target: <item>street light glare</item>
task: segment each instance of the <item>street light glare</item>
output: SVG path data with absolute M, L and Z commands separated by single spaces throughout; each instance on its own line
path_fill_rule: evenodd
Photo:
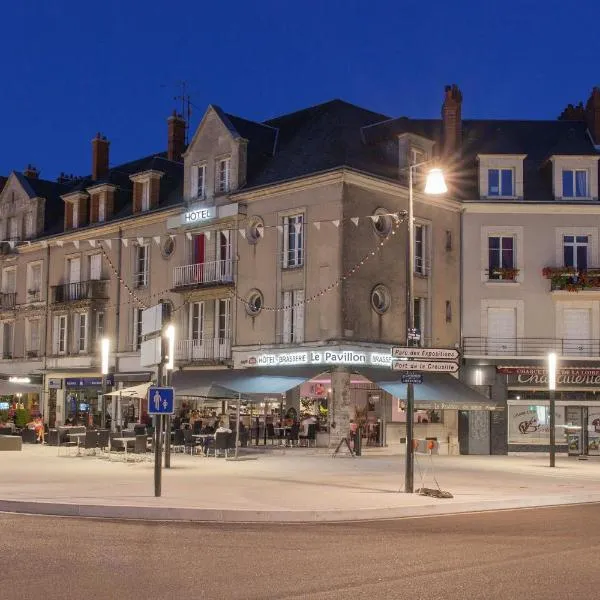
M 448 190 L 444 177 L 442 169 L 437 168 L 433 168 L 428 172 L 426 180 L 425 188 L 424 190 L 425 194 L 434 195 L 445 194 Z
M 175 339 L 175 330 L 174 325 L 169 325 L 166 329 L 165 333 L 168 343 L 168 359 L 165 366 L 167 370 L 173 370 L 174 368 Z
M 101 338 L 101 371 L 102 375 L 107 375 L 109 372 L 109 356 L 110 342 L 108 338 Z

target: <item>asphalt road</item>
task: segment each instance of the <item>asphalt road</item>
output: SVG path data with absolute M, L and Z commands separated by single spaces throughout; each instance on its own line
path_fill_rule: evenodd
M 235 525 L 123 522 L 0 514 L 0 599 L 13 600 L 40 598 L 45 600 L 141 598 L 148 599 L 256 599 L 295 598 L 356 600 L 360 599 L 465 600 L 594 598 L 600 586 L 600 505 L 576 506 L 376 522 L 317 525 Z

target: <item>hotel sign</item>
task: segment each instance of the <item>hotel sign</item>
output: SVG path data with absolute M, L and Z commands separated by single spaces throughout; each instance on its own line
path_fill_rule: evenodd
M 195 207 L 191 208 L 182 214 L 182 225 L 193 225 L 216 218 L 216 206 L 207 206 L 205 207 Z
M 246 356 L 239 362 L 239 366 L 246 367 L 304 366 L 309 365 L 359 365 L 391 368 L 392 357 L 390 352 L 376 351 L 370 351 L 363 348 L 345 348 L 315 349 L 277 352 L 259 352 Z
M 543 388 L 548 388 L 548 373 L 547 369 L 532 367 L 515 367 L 508 366 L 497 368 L 498 373 L 507 375 L 507 384 L 510 386 L 527 386 Z M 600 369 L 592 368 L 564 368 L 557 369 L 556 378 L 556 382 L 557 386 L 565 386 L 600 387 Z

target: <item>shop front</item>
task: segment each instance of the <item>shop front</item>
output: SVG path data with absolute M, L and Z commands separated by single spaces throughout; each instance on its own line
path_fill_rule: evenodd
M 557 388 L 555 394 L 556 445 L 558 451 L 567 452 L 571 455 L 600 455 L 600 369 L 574 366 L 559 369 L 557 373 Z M 550 405 L 548 387 L 548 374 L 546 369 L 533 366 L 498 366 L 498 373 L 506 377 L 508 414 L 508 439 L 509 451 L 548 451 L 550 439 Z
M 41 416 L 43 407 L 41 401 L 42 395 L 41 376 L 37 375 L 29 376 L 6 376 L 0 379 L 0 424 L 7 423 L 13 423 L 19 426 L 23 426 L 37 416 Z

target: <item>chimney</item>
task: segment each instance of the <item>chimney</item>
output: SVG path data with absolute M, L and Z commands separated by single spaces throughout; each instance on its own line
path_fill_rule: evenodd
M 558 117 L 558 120 L 565 121 L 586 121 L 586 113 L 582 102 L 579 102 L 577 105 L 569 104 L 567 106 Z
M 445 91 L 444 100 L 442 108 L 443 134 L 443 142 L 444 154 L 449 155 L 457 152 L 460 150 L 462 138 L 462 118 L 461 114 L 462 98 L 462 93 L 456 84 L 445 85 Z
M 586 104 L 586 117 L 587 125 L 595 145 L 600 145 L 600 88 L 594 87 Z
M 180 162 L 182 159 L 182 155 L 185 150 L 186 144 L 186 121 L 174 110 L 172 115 L 168 119 L 168 159 L 174 161 Z
M 28 178 L 37 179 L 39 178 L 39 170 L 34 166 L 30 164 L 28 164 L 26 169 L 23 171 L 23 175 Z
M 105 136 L 103 136 L 98 132 L 96 136 L 92 141 L 92 179 L 95 180 L 101 179 L 107 175 L 109 170 L 109 142 Z

